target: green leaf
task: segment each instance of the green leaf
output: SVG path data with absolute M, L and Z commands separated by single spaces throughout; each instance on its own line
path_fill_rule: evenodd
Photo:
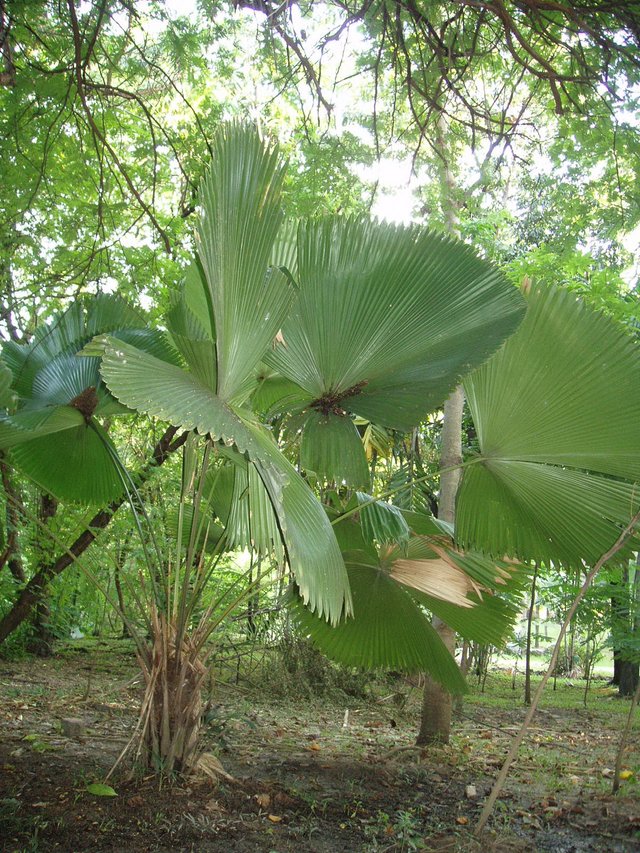
M 60 353 L 40 369 L 33 379 L 29 404 L 29 408 L 35 408 L 54 405 L 67 405 L 86 389 L 92 386 L 98 394 L 98 387 L 101 383 L 98 358 L 80 358 L 72 353 Z M 100 397 L 104 399 L 106 393 L 103 387 L 100 391 Z
M 409 539 L 409 527 L 402 512 L 396 507 L 386 502 L 376 500 L 372 502 L 372 496 L 361 492 L 356 492 L 356 499 L 361 508 L 359 513 L 364 537 L 367 541 L 375 541 L 380 544 L 387 543 L 397 543 L 406 544 Z
M 86 304 L 87 312 L 85 326 L 83 332 L 88 338 L 100 334 L 117 329 L 144 329 L 146 323 L 144 315 L 115 294 L 105 294 L 101 293 L 87 299 Z
M 482 452 L 478 462 L 465 468 L 457 499 L 456 532 L 459 543 L 501 556 L 507 554 L 525 560 L 549 560 L 573 565 L 592 564 L 611 546 L 640 505 L 640 453 L 640 361 L 637 348 L 615 323 L 590 309 L 568 292 L 538 287 L 531 291 L 526 319 L 516 333 L 494 357 L 464 382 Z
M 0 410 L 4 410 L 10 413 L 14 410 L 18 400 L 17 394 L 11 388 L 13 381 L 13 375 L 10 368 L 4 361 L 0 361 Z
M 115 338 L 120 339 L 135 346 L 139 349 L 149 353 L 160 359 L 173 364 L 180 364 L 180 357 L 168 339 L 166 333 L 158 330 L 141 328 L 135 329 L 116 329 L 109 333 Z
M 97 424 L 89 425 L 83 422 L 77 426 L 55 434 L 55 446 L 48 434 L 22 443 L 12 448 L 11 457 L 17 467 L 46 491 L 62 500 L 95 505 L 104 505 L 117 498 L 122 494 L 123 487 L 112 457 L 104 445 L 108 438 Z
M 0 419 L 0 449 L 7 449 L 30 441 L 35 437 L 54 434 L 78 427 L 84 423 L 84 418 L 77 409 L 67 406 L 55 406 L 31 411 L 21 411 L 11 416 Z
M 262 445 L 263 458 L 254 462 L 269 494 L 280 525 L 290 565 L 303 600 L 313 611 L 333 624 L 352 613 L 351 596 L 343 559 L 327 515 L 311 490 L 281 453 L 268 435 L 253 427 L 257 439 Z M 285 485 L 281 486 L 283 475 L 285 479 Z
M 117 797 L 118 795 L 116 791 L 109 785 L 102 783 L 89 783 L 86 788 L 87 792 L 93 795 L 103 797 Z
M 305 421 L 300 450 L 300 465 L 306 472 L 313 472 L 321 478 L 339 485 L 344 484 L 353 487 L 362 487 L 368 485 L 370 476 L 363 444 L 357 428 L 349 416 L 330 413 L 326 414 L 316 411 L 310 411 Z
M 268 433 L 253 418 L 251 413 L 226 403 L 195 376 L 113 339 L 106 349 L 102 364 L 102 374 L 111 392 L 127 406 L 155 416 L 188 430 L 194 429 L 226 444 L 233 445 L 253 463 L 269 495 L 285 545 L 289 563 L 305 601 L 318 613 L 334 622 L 350 611 L 349 589 L 342 557 L 328 519 L 322 507 L 307 485 L 279 450 Z
M 412 672 L 426 671 L 453 692 L 465 692 L 464 680 L 455 662 L 430 623 L 429 619 L 406 590 L 394 582 L 380 566 L 363 563 L 348 562 L 347 568 L 353 599 L 354 617 L 334 627 L 317 618 L 297 600 L 293 603 L 294 616 L 300 627 L 327 656 L 343 664 L 367 669 L 384 668 Z
M 591 565 L 614 543 L 623 528 L 640 506 L 640 491 L 635 484 L 618 481 L 595 474 L 561 467 L 507 459 L 500 461 L 493 459 L 466 469 L 458 492 L 456 510 L 456 536 L 462 547 L 472 547 L 497 556 L 507 554 L 523 560 L 537 560 L 579 566 L 584 562 Z M 633 541 L 618 557 L 627 560 Z
M 526 318 L 517 332 L 495 356 L 464 383 L 484 457 L 490 459 L 512 459 L 558 465 L 598 472 L 632 481 L 640 481 L 640 358 L 637 345 L 614 321 L 592 309 L 570 292 L 538 286 L 529 294 Z
M 282 330 L 284 342 L 266 354 L 265 361 L 306 390 L 321 405 L 337 406 L 382 425 L 405 430 L 415 426 L 423 415 L 444 399 L 463 374 L 484 361 L 517 326 L 525 310 L 522 297 L 495 268 L 477 257 L 468 246 L 424 230 L 336 217 L 301 224 L 298 236 L 299 297 Z
M 470 641 L 502 647 L 508 637 L 521 611 L 521 601 L 508 599 L 488 592 L 484 592 L 481 599 L 476 593 L 471 593 L 470 597 L 474 602 L 474 607 L 470 609 L 461 607 L 409 588 L 408 593 L 420 604 L 426 607 L 464 638 Z
M 208 301 L 213 313 L 217 352 L 217 392 L 225 400 L 241 398 L 246 380 L 270 346 L 282 325 L 296 292 L 291 277 L 270 265 L 273 248 L 282 220 L 280 197 L 284 172 L 277 149 L 268 149 L 254 128 L 237 124 L 227 124 L 219 131 L 213 144 L 211 165 L 201 188 L 200 200 L 202 207 L 198 225 L 199 253 L 208 288 Z
M 247 461 L 240 453 L 231 451 L 226 454 L 233 464 L 224 464 L 216 469 L 211 496 L 212 505 L 225 528 L 225 543 L 229 550 L 250 548 L 260 555 L 273 554 L 280 563 L 284 560 L 282 537 L 269 495 L 254 466 Z
M 312 400 L 311 396 L 300 388 L 296 383 L 275 374 L 264 366 L 259 370 L 258 385 L 252 396 L 252 404 L 255 410 L 263 414 L 264 418 L 269 419 L 278 414 L 287 413 L 295 414 L 301 412 Z
M 208 506 L 204 505 L 195 516 L 196 530 L 193 537 L 198 536 L 198 541 L 194 544 L 197 551 L 204 549 L 208 552 L 214 551 L 220 538 L 225 532 L 222 526 L 214 522 L 209 517 L 204 524 L 200 524 L 202 512 L 206 512 Z M 182 507 L 181 549 L 185 554 L 190 544 L 192 529 L 194 522 L 194 510 L 191 504 L 184 503 Z M 178 508 L 170 507 L 166 515 L 167 528 L 173 538 L 177 539 L 180 525 Z
M 175 359 L 177 355 L 162 333 L 137 328 L 144 323 L 143 317 L 117 296 L 101 294 L 84 301 L 79 300 L 52 322 L 38 328 L 31 342 L 25 344 L 3 343 L 3 356 L 14 372 L 14 387 L 21 397 L 19 411 L 0 419 L 0 448 L 12 450 L 11 457 L 14 463 L 45 490 L 62 499 L 96 504 L 109 502 L 119 497 L 123 488 L 113 457 L 115 452 L 107 436 L 97 424 L 96 419 L 128 411 L 106 391 L 99 372 L 99 336 L 108 329 L 163 358 Z M 97 355 L 77 355 L 89 341 L 94 341 Z

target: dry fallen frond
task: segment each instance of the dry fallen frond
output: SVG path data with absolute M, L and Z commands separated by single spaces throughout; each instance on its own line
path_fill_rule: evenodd
M 236 782 L 235 778 L 226 771 L 218 758 L 212 753 L 206 752 L 201 754 L 195 762 L 190 773 L 191 776 L 205 776 L 210 779 L 216 784 L 221 778 L 231 782 Z

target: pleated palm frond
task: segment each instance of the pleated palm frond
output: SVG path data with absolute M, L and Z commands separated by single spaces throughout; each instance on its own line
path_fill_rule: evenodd
M 365 451 L 365 456 L 369 463 L 374 457 L 374 453 L 380 458 L 386 458 L 390 456 L 392 451 L 394 442 L 392 433 L 385 428 L 367 421 L 361 418 L 356 418 L 355 423 L 360 426 L 364 426 L 364 431 L 362 439 Z
M 257 386 L 252 395 L 251 399 L 253 408 L 268 420 L 281 413 L 297 414 L 303 411 L 311 401 L 311 397 L 295 383 L 281 376 L 263 364 L 258 370 L 257 381 Z
M 382 500 L 376 500 L 366 493 L 356 492 L 355 498 L 360 508 L 359 517 L 363 535 L 367 541 L 380 543 L 396 543 L 403 545 L 408 542 L 410 533 L 409 526 L 402 512 L 396 507 Z
M 442 552 L 430 559 L 420 559 L 399 558 L 393 561 L 390 574 L 393 579 L 400 583 L 443 601 L 447 601 L 460 607 L 470 608 L 474 606 L 474 602 L 468 595 L 474 591 L 481 599 L 481 590 L 472 580 L 452 559 L 448 558 L 446 552 Z
M 166 517 L 167 529 L 172 538 L 177 540 L 179 535 L 181 552 L 186 553 L 192 542 L 197 552 L 203 551 L 210 553 L 216 550 L 220 539 L 225 532 L 224 527 L 213 521 L 209 514 L 207 505 L 199 506 L 195 512 L 192 504 L 184 503 L 181 509 L 172 507 L 167 512 Z
M 280 338 L 264 359 L 282 375 L 298 384 L 310 396 L 310 424 L 314 437 L 307 439 L 306 458 L 316 464 L 328 459 L 334 468 L 350 469 L 350 458 L 357 449 L 352 441 L 338 465 L 336 449 L 330 454 L 319 445 L 332 440 L 342 424 L 356 414 L 380 426 L 403 430 L 413 428 L 432 408 L 441 403 L 463 375 L 486 360 L 517 327 L 524 313 L 524 300 L 500 273 L 462 243 L 422 229 L 334 217 L 301 223 L 298 233 L 297 280 L 301 293 L 282 329 Z M 360 445 L 358 470 L 363 470 L 366 454 Z M 323 431 L 317 430 L 317 413 L 322 414 Z
M 155 358 L 121 342 L 114 341 L 107 345 L 102 362 L 102 373 L 111 391 L 127 406 L 154 416 L 237 448 L 255 467 L 266 489 L 277 517 L 290 565 L 304 599 L 316 610 L 336 622 L 348 607 L 348 585 L 342 557 L 328 519 L 322 507 L 307 485 L 279 450 L 272 438 L 249 411 L 235 407 L 222 399 L 190 372 Z
M 316 617 L 297 598 L 292 605 L 293 614 L 300 627 L 326 655 L 337 662 L 366 669 L 388 668 L 408 672 L 426 671 L 453 692 L 464 692 L 464 681 L 456 664 L 431 624 L 430 619 L 405 589 L 394 581 L 383 568 L 372 563 L 348 561 L 347 568 L 353 599 L 354 618 L 333 627 Z
M 198 223 L 199 251 L 215 328 L 217 364 L 217 392 L 221 398 L 230 402 L 243 402 L 239 392 L 278 334 L 296 293 L 291 276 L 271 264 L 274 245 L 283 221 L 280 193 L 284 176 L 284 167 L 276 147 L 268 148 L 253 129 L 237 125 L 227 125 L 217 134 L 213 144 L 211 166 L 202 184 L 200 195 L 201 211 Z
M 235 124 L 223 127 L 213 145 L 213 163 L 203 183 L 197 236 L 199 262 L 190 269 L 180 298 L 174 302 L 168 318 L 169 330 L 185 362 L 185 367 L 170 365 L 121 341 L 109 339 L 102 362 L 102 374 L 112 393 L 125 405 L 212 438 L 244 455 L 254 470 L 245 475 L 254 510 L 262 514 L 249 522 L 263 524 L 271 537 L 275 517 L 285 553 L 303 599 L 315 612 L 335 623 L 351 610 L 346 570 L 335 536 L 322 506 L 252 412 L 244 405 L 257 386 L 261 365 L 278 336 L 298 291 L 289 273 L 270 265 L 282 218 L 279 200 L 283 171 L 276 148 L 267 148 L 253 128 Z M 237 507 L 227 518 L 237 542 L 255 539 L 244 510 Z M 243 492 L 242 470 L 237 476 L 236 498 Z M 268 496 L 272 508 L 269 515 L 261 488 Z
M 12 462 L 46 491 L 62 499 L 92 504 L 105 503 L 118 497 L 122 490 L 121 481 L 113 462 L 113 449 L 96 419 L 129 412 L 108 391 L 100 376 L 98 356 L 79 355 L 94 337 L 109 332 L 163 358 L 171 358 L 173 350 L 162 333 L 146 329 L 144 317 L 117 296 L 103 294 L 76 303 L 49 324 L 39 328 L 30 342 L 22 344 L 12 341 L 3 344 L 2 360 L 12 371 L 12 389 L 18 400 L 0 419 L 0 448 L 9 450 Z
M 523 596 L 518 584 L 513 588 L 501 589 L 499 594 L 484 591 L 481 598 L 475 593 L 470 593 L 469 598 L 475 605 L 471 608 L 462 608 L 453 603 L 423 593 L 415 589 L 408 589 L 409 593 L 416 603 L 426 608 L 441 619 L 465 639 L 474 642 L 493 645 L 497 647 L 503 646 L 521 613 Z
M 355 516 L 334 519 L 336 534 L 344 553 L 354 600 L 354 619 L 330 631 L 298 602 L 294 604 L 294 613 L 302 628 L 327 655 L 342 663 L 369 668 L 423 669 L 450 687 L 451 670 L 441 657 L 442 645 L 434 640 L 434 633 L 425 609 L 441 617 L 467 639 L 498 645 L 504 642 L 521 609 L 521 591 L 529 575 L 529 568 L 476 553 L 462 554 L 455 549 L 452 538 L 436 519 L 406 512 L 413 524 L 430 535 L 412 536 L 406 541 L 374 547 L 372 532 Z
M 4 362 L 0 360 L 0 410 L 10 413 L 13 412 L 18 402 L 18 396 L 12 388 L 13 380 L 13 375 L 11 370 Z
M 478 434 L 481 451 L 477 463 L 466 466 L 458 494 L 455 532 L 461 545 L 501 556 L 506 554 L 524 560 L 557 561 L 568 565 L 593 564 L 614 542 L 640 505 L 640 355 L 636 346 L 613 321 L 591 309 L 569 292 L 540 286 L 529 292 L 527 316 L 517 332 L 490 361 L 465 380 L 465 389 Z M 619 559 L 626 559 L 629 549 L 620 552 Z
M 416 561 L 425 561 L 436 560 L 451 566 L 454 571 L 462 571 L 469 579 L 470 586 L 477 591 L 479 588 L 498 589 L 503 586 L 521 571 L 521 564 L 514 561 L 488 557 L 479 552 L 462 552 L 454 546 L 454 537 L 446 535 L 438 526 L 441 522 L 433 518 L 436 532 L 432 534 L 411 536 L 406 545 L 400 544 L 391 548 L 388 553 L 388 559 L 395 561 L 401 558 Z
M 312 409 L 305 419 L 300 449 L 300 464 L 306 472 L 315 474 L 339 486 L 343 483 L 353 486 L 365 487 L 369 484 L 370 474 L 361 437 L 356 426 L 351 418 L 332 418 Z
M 284 549 L 277 518 L 268 493 L 254 466 L 236 450 L 224 449 L 221 453 L 224 460 L 208 473 L 207 491 L 212 509 L 225 528 L 225 544 L 228 549 L 252 549 L 258 556 L 273 555 L 281 564 L 285 557 Z

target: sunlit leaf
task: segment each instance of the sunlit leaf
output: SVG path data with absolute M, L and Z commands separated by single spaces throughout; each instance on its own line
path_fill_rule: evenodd
M 611 546 L 640 505 L 640 359 L 637 348 L 615 323 L 584 305 L 567 291 L 537 287 L 530 292 L 528 314 L 518 331 L 493 358 L 464 382 L 481 448 L 481 459 L 465 468 L 457 502 L 456 531 L 460 544 L 500 556 L 507 554 L 526 560 L 553 560 L 575 565 L 592 564 Z M 622 551 L 619 558 L 626 559 L 628 552 Z

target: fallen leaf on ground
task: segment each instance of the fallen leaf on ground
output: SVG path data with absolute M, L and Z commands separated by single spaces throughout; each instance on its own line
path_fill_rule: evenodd
M 96 796 L 107 797 L 118 797 L 117 793 L 111 786 L 101 783 L 93 783 L 86 786 L 87 792 Z
M 269 814 L 267 819 L 273 823 L 278 823 L 282 821 L 283 820 L 282 816 L 280 816 Z
M 271 803 L 271 796 L 267 793 L 263 793 L 261 794 L 256 794 L 254 798 L 260 808 L 264 809 L 268 808 Z
M 198 759 L 192 771 L 191 775 L 204 775 L 216 782 L 219 778 L 223 778 L 229 781 L 235 781 L 234 777 L 225 771 L 223 766 L 218 758 L 211 753 L 206 752 L 202 754 Z

